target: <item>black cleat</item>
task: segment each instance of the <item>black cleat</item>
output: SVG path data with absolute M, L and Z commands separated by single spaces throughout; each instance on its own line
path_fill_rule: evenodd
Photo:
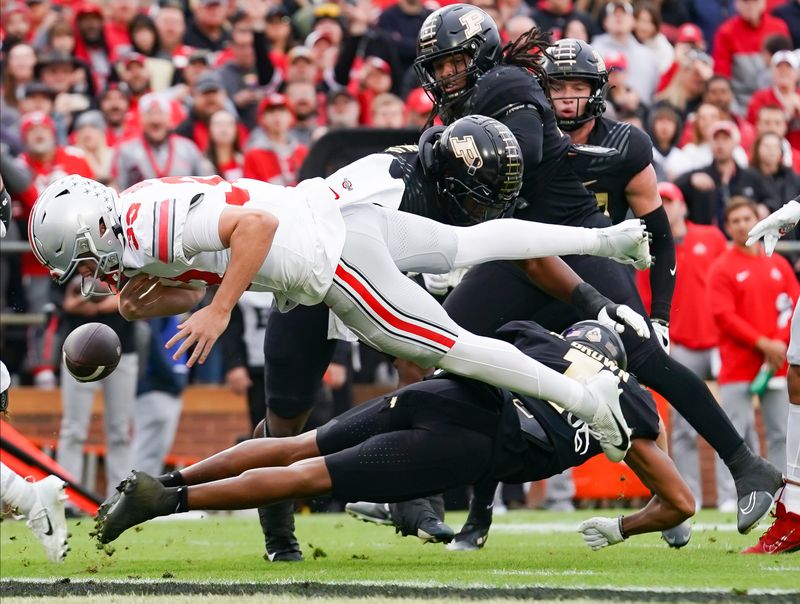
M 682 523 L 670 529 L 662 531 L 662 539 L 672 548 L 682 548 L 689 543 L 692 533 L 691 521 L 687 520 Z
M 442 521 L 432 517 L 420 521 L 417 527 L 416 536 L 425 543 L 450 543 L 455 536 L 454 530 Z
M 776 494 L 785 484 L 780 470 L 764 458 L 753 455 L 751 460 L 744 464 L 744 469 L 738 471 L 739 476 L 734 475 L 738 495 L 737 510 L 737 529 L 742 534 L 748 534 L 768 514 L 774 503 Z
M 487 540 L 492 521 L 492 512 L 493 504 L 489 504 L 488 507 L 479 506 L 475 506 L 473 501 L 470 506 L 469 514 L 466 522 L 454 539 L 446 548 L 455 551 L 475 551 L 481 549 L 485 544 Z
M 366 502 L 360 501 L 346 504 L 345 509 L 346 513 L 359 520 L 387 526 L 393 524 L 392 516 L 389 504 Z
M 272 562 L 302 562 L 304 559 L 299 543 L 293 535 L 292 537 L 272 538 L 267 539 L 267 551 L 264 556 L 265 560 Z
M 124 531 L 143 522 L 159 516 L 176 513 L 180 500 L 177 488 L 166 488 L 155 478 L 142 472 L 134 472 L 117 487 L 120 496 L 112 496 L 101 508 L 103 513 L 98 512 L 96 525 L 97 539 L 104 544 L 113 541 Z

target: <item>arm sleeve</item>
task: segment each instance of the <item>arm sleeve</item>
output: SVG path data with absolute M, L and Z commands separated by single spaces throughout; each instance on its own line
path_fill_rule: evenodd
M 219 233 L 219 225 L 220 217 L 225 208 L 224 204 L 210 204 L 202 202 L 189 211 L 183 228 L 182 243 L 186 257 L 190 258 L 200 252 L 218 251 L 226 249 L 221 240 Z
M 260 86 L 267 86 L 272 82 L 275 72 L 275 70 L 269 55 L 269 43 L 263 31 L 253 31 L 253 44 L 256 60 L 256 69 L 258 80 Z
M 675 286 L 676 264 L 675 246 L 668 218 L 662 205 L 655 210 L 642 217 L 648 230 L 652 234 L 653 240 L 651 247 L 651 253 L 656 259 L 650 271 L 650 283 L 652 295 L 652 300 L 650 314 L 651 318 L 669 321 L 671 306 L 671 302 Z
M 226 373 L 232 369 L 239 367 L 247 366 L 247 360 L 246 347 L 244 343 L 244 323 L 242 311 L 237 303 L 233 308 L 228 326 L 222 335 L 223 366 Z
M 525 107 L 511 113 L 502 120 L 516 138 L 523 152 L 524 170 L 530 170 L 541 164 L 544 133 L 542 118 L 539 112 L 533 107 Z
M 732 285 L 730 276 L 725 273 L 721 266 L 718 262 L 712 269 L 709 282 L 712 311 L 716 325 L 721 332 L 726 334 L 744 345 L 755 348 L 757 341 L 762 335 L 738 315 L 735 305 L 735 295 Z
M 352 36 L 346 35 L 343 40 L 333 72 L 334 79 L 336 83 L 342 86 L 347 86 L 349 83 L 351 70 L 356 57 L 357 51 L 361 42 L 365 36 Z

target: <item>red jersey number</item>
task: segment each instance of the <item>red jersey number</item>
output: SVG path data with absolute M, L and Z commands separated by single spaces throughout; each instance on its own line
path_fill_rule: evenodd
M 132 226 L 138 217 L 139 210 L 141 205 L 140 203 L 132 203 L 130 206 L 126 215 L 126 222 L 128 225 L 126 232 L 126 237 L 129 245 L 133 247 L 134 249 L 139 250 L 139 245 Z

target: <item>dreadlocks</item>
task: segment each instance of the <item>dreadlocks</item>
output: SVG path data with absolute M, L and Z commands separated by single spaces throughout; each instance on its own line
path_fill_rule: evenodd
M 542 56 L 548 56 L 547 49 L 551 44 L 546 36 L 548 36 L 535 26 L 528 31 L 521 35 L 517 40 L 507 43 L 503 49 L 502 64 L 519 66 L 531 71 L 544 85 L 547 75 L 542 65 Z

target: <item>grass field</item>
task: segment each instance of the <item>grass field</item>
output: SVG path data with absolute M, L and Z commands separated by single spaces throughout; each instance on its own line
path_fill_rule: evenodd
M 3 598 L 28 594 L 40 602 L 45 595 L 57 596 L 72 593 L 144 593 L 148 594 L 193 593 L 191 587 L 179 589 L 179 585 L 205 585 L 194 590 L 211 594 L 258 594 L 270 585 L 284 595 L 276 601 L 286 601 L 290 593 L 307 602 L 311 596 L 347 597 L 374 596 L 423 598 L 428 603 L 452 595 L 494 598 L 523 596 L 535 587 L 540 597 L 580 597 L 582 589 L 591 599 L 613 590 L 624 599 L 647 599 L 660 592 L 665 600 L 719 601 L 772 591 L 769 601 L 800 601 L 800 553 L 774 557 L 738 555 L 739 550 L 755 541 L 757 534 L 742 536 L 733 530 L 733 515 L 700 512 L 691 544 L 681 550 L 670 550 L 656 535 L 635 537 L 623 544 L 594 553 L 587 548 L 574 530 L 580 520 L 594 514 L 584 511 L 572 514 L 520 511 L 498 517 L 487 545 L 481 552 L 449 552 L 441 545 L 421 545 L 417 539 L 395 537 L 393 529 L 357 522 L 347 516 L 325 514 L 297 517 L 297 530 L 307 561 L 300 564 L 272 564 L 262 560 L 262 538 L 256 518 L 213 514 L 201 520 L 154 521 L 127 533 L 105 549 L 98 549 L 89 536 L 92 520 L 71 521 L 71 551 L 64 565 L 48 564 L 39 546 L 21 522 L 5 521 L 0 525 L 0 574 Z M 464 521 L 464 514 L 450 514 L 447 521 L 456 528 Z M 168 597 L 170 604 L 184 601 Z

